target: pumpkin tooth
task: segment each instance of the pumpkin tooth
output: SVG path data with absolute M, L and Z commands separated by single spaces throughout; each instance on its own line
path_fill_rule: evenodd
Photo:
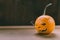
M 46 29 L 41 31 L 42 32 L 46 32 L 47 31 L 47 27 Z

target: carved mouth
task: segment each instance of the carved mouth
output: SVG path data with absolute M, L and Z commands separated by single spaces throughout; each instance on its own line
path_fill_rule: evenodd
M 46 29 L 41 31 L 42 32 L 46 32 L 47 31 L 47 27 Z

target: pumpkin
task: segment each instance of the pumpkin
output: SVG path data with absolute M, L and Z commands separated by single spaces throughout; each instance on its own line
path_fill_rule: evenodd
M 53 19 L 54 18 L 48 15 L 45 15 L 46 9 L 46 8 L 52 4 L 51 2 L 50 4 L 49 4 L 45 7 L 43 15 L 40 16 L 36 19 L 35 24 L 35 29 L 36 29 L 38 33 L 45 34 L 50 34 L 55 28 L 55 20 Z

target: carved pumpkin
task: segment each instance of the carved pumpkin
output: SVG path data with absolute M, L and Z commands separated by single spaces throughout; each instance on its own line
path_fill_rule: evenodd
M 54 19 L 50 16 L 49 15 L 45 15 L 46 8 L 51 5 L 51 3 L 47 5 L 44 11 L 44 14 L 38 17 L 35 22 L 35 29 L 39 32 L 37 33 L 47 34 L 51 33 L 54 29 L 55 27 L 55 23 Z

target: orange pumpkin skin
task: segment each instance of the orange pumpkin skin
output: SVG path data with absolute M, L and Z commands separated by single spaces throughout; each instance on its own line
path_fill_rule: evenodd
M 47 15 L 44 15 L 40 16 L 36 19 L 35 24 L 35 28 L 38 32 L 39 33 L 48 34 L 52 32 L 55 28 L 55 22 L 53 18 L 51 16 Z

